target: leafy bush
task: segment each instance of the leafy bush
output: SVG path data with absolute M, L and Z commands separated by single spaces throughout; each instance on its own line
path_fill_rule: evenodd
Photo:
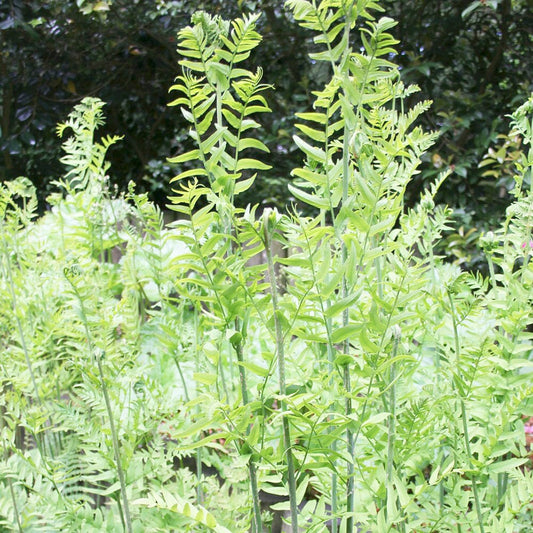
M 417 88 L 404 86 L 390 57 L 396 44 L 389 32 L 395 23 L 387 17 L 376 19 L 377 2 L 288 1 L 297 24 L 314 32 L 317 49 L 311 58 L 327 64 L 332 78 L 315 96 L 313 110 L 298 115 L 300 136 L 293 138 L 303 155 L 290 193 L 300 202 L 284 214 L 255 206 L 236 208 L 235 201 L 269 167 L 259 159 L 267 147 L 254 136 L 258 114 L 269 111 L 260 69 L 253 73 L 240 65 L 260 42 L 255 15 L 229 22 L 200 12 L 178 36 L 181 72 L 172 88 L 197 147 L 173 160 L 180 168 L 171 202 L 179 218 L 165 225 L 160 211 L 131 185 L 125 196 L 109 191 L 105 153 L 118 137 L 95 140 L 94 133 L 103 122 L 103 103 L 86 98 L 58 130 L 75 134 L 63 144 L 68 171 L 44 216 L 35 218 L 35 191 L 25 177 L 1 186 L 0 337 L 3 349 L 1 432 L 4 455 L 1 474 L 0 519 L 3 529 L 23 531 L 247 531 L 275 530 L 281 514 L 292 531 L 495 531 L 525 531 L 530 527 L 533 484 L 525 438 L 524 416 L 531 416 L 531 252 L 533 97 L 513 114 L 513 132 L 531 149 L 516 160 L 514 199 L 501 226 L 482 238 L 490 275 L 465 273 L 433 252 L 449 222 L 450 210 L 434 204 L 435 195 L 446 174 L 439 176 L 414 209 L 404 209 L 404 194 L 434 136 L 414 124 L 430 102 L 407 109 L 406 100 Z M 359 31 L 364 47 L 357 51 L 350 47 L 352 31 Z

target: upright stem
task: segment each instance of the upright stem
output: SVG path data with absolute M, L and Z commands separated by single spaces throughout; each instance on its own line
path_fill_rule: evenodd
M 394 362 L 390 366 L 389 382 L 390 386 L 389 401 L 390 416 L 388 426 L 388 435 L 387 458 L 386 476 L 387 482 L 386 488 L 387 494 L 387 517 L 389 521 L 392 515 L 396 510 L 396 500 L 393 501 L 390 494 L 393 488 L 394 459 L 395 445 L 396 413 L 396 366 Z M 397 355 L 401 334 L 400 328 L 396 326 L 393 334 L 394 336 L 392 358 L 394 359 Z
M 101 357 L 96 356 L 97 363 L 101 385 L 108 414 L 115 458 L 123 502 L 124 519 L 127 532 L 132 533 L 133 531 L 129 508 L 124 474 L 122 468 L 119 443 L 114 421 L 111 405 L 101 363 Z
M 254 460 L 251 457 L 248 466 L 253 503 L 253 526 L 252 531 L 256 533 L 262 533 L 262 528 L 261 509 L 260 505 L 257 480 L 257 472 Z M 236 352 L 239 365 L 239 373 L 242 399 L 243 405 L 247 405 L 249 401 L 247 383 L 245 369 L 243 365 L 244 360 L 242 342 L 234 343 L 234 348 Z M 236 319 L 236 328 L 238 332 L 239 321 L 240 320 Z M 249 434 L 250 426 L 247 429 L 247 434 Z
M 202 475 L 202 450 L 200 446 L 196 450 L 196 468 L 197 484 L 196 489 L 197 505 L 203 505 L 204 498 L 204 494 L 201 481 Z M 199 332 L 198 315 L 196 309 L 193 315 L 195 336 L 194 347 L 194 359 L 196 372 L 200 371 L 198 348 L 199 342 Z M 201 414 L 199 403 L 196 406 L 196 412 L 199 419 Z
M 11 498 L 12 498 L 13 506 L 14 513 L 16 517 L 17 525 L 19 533 L 23 533 L 23 529 L 20 520 L 20 516 L 17 505 L 16 501 L 16 497 L 14 492 L 13 483 L 11 477 L 8 477 L 8 481 Z
M 507 471 L 502 473 L 498 473 L 497 480 L 497 486 L 498 502 L 502 505 L 503 499 L 507 490 L 508 479 L 508 475 Z M 491 251 L 487 251 L 485 255 L 487 261 L 492 287 L 495 291 L 497 287 L 497 281 L 496 281 L 494 264 Z M 504 461 L 510 458 L 506 455 L 504 455 L 504 456 L 500 459 Z
M 257 468 L 252 456 L 248 463 L 248 467 L 250 482 L 250 489 L 252 494 L 253 508 L 252 533 L 262 533 L 261 503 L 260 505 L 257 477 Z M 241 392 L 242 402 L 245 407 L 249 402 L 249 398 L 247 382 L 246 371 L 244 364 L 243 338 L 242 333 L 238 340 L 231 343 L 237 356 L 239 377 Z M 226 235 L 230 242 L 230 247 L 231 253 L 235 253 L 234 243 L 231 239 L 234 229 L 232 221 L 229 216 L 226 221 Z M 234 321 L 235 331 L 240 333 L 243 328 L 239 317 L 236 317 Z M 249 424 L 246 431 L 247 436 L 250 433 L 251 425 Z M 229 371 L 232 372 L 231 366 Z M 227 390 L 226 394 L 229 398 Z
M 324 319 L 324 324 L 326 329 L 327 341 L 326 347 L 328 364 L 327 369 L 329 378 L 328 381 L 329 388 L 333 390 L 335 387 L 335 375 L 336 371 L 335 358 L 335 352 L 332 340 L 332 334 L 333 326 L 331 317 L 328 317 L 326 311 L 331 305 L 331 301 L 324 302 L 320 296 L 319 300 L 320 310 Z M 332 464 L 331 483 L 331 533 L 338 533 L 338 523 L 337 519 L 338 501 L 338 484 L 337 463 L 337 439 L 334 439 L 330 445 L 333 455 L 331 459 Z M 310 262 L 313 285 L 319 287 L 319 281 L 316 275 L 312 248 L 303 223 L 299 221 L 305 236 L 306 248 Z M 321 227 L 325 227 L 325 219 L 326 211 L 322 211 Z M 331 424 L 328 428 L 328 433 L 332 433 L 335 425 Z M 333 208 L 330 203 L 330 211 L 333 222 L 334 218 Z
M 13 505 L 13 509 L 15 516 L 19 533 L 23 533 L 23 529 L 21 524 L 16 497 L 13 486 L 13 482 L 9 473 L 6 476 Z M 4 408 L 0 406 L 0 433 L 2 433 L 4 429 L 5 425 L 4 416 L 5 415 Z M 4 450 L 4 460 L 7 466 L 7 462 L 9 455 L 7 445 Z
M 496 289 L 497 285 L 495 274 L 494 263 L 492 258 L 492 254 L 490 252 L 485 254 L 485 256 L 487 260 L 491 282 L 493 289 Z
M 338 533 L 337 513 L 338 501 L 338 496 L 337 492 L 338 478 L 336 470 L 337 464 L 336 459 L 333 459 L 333 463 L 334 469 L 331 476 L 331 512 L 332 518 L 331 529 L 331 533 Z M 334 387 L 334 372 L 335 368 L 334 359 L 334 354 L 332 346 L 329 341 L 327 346 L 328 360 L 328 369 L 331 375 L 329 382 L 331 387 Z M 337 440 L 334 440 L 331 445 L 332 452 L 336 457 L 337 447 Z M 326 321 L 328 332 L 331 331 L 331 320 L 329 317 Z M 329 431 L 333 431 L 333 427 L 330 427 Z M 327 337 L 330 337 L 329 333 Z
M 125 479 L 122 467 L 118 437 L 116 430 L 110 401 L 101 363 L 101 357 L 96 352 L 94 342 L 90 330 L 84 303 L 76 285 L 72 279 L 72 275 L 65 269 L 65 277 L 71 286 L 80 305 L 80 312 L 86 335 L 87 340 L 91 354 L 96 360 L 104 399 L 109 420 L 116 465 L 120 486 L 123 503 L 123 511 L 121 508 L 121 513 L 127 533 L 133 533 L 126 489 Z
M 291 532 L 298 533 L 298 512 L 294 463 L 291 444 L 290 428 L 289 421 L 286 415 L 287 408 L 285 399 L 286 393 L 285 367 L 284 338 L 280 318 L 281 311 L 278 306 L 277 287 L 277 281 L 272 254 L 272 239 L 269 216 L 269 211 L 265 211 L 264 224 L 263 224 L 265 248 L 267 259 L 268 271 L 275 327 L 276 343 L 276 351 L 278 363 L 279 384 L 280 388 L 282 420 L 285 452 L 287 457 L 287 461 L 289 492 L 290 509 L 291 515 Z
M 460 397 L 461 413 L 464 436 L 464 440 L 468 458 L 471 469 L 473 467 L 467 418 L 466 408 L 463 396 L 459 390 Z M 455 308 L 453 298 L 450 291 L 448 289 L 448 297 L 450 304 L 451 314 L 454 334 L 455 344 L 457 370 L 460 371 L 459 367 L 460 355 L 460 347 Z M 476 513 L 481 533 L 484 533 L 483 518 L 481 510 L 477 486 L 476 476 L 473 474 L 471 475 L 472 489 Z
M 354 529 L 354 522 L 353 515 L 355 503 L 354 464 L 355 447 L 353 431 L 349 424 L 346 431 L 347 447 L 347 452 L 349 459 L 347 467 L 347 483 L 346 487 L 347 497 L 347 513 L 346 532 L 351 533 Z M 343 135 L 343 173 L 342 204 L 345 206 L 348 200 L 350 173 L 349 128 L 345 123 Z M 351 387 L 350 364 L 344 366 L 343 383 L 345 394 L 345 414 L 348 419 L 351 415 L 353 410 L 351 395 L 352 391 Z M 348 294 L 348 286 L 346 275 L 343 275 L 342 282 L 342 299 L 347 298 Z M 348 257 L 347 247 L 343 239 L 341 243 L 342 251 L 342 264 L 346 264 Z M 349 307 L 343 310 L 342 321 L 344 327 L 349 324 Z M 350 339 L 345 339 L 343 346 L 343 350 L 346 355 L 350 350 Z

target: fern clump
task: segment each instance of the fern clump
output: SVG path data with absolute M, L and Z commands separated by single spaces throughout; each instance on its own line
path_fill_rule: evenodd
M 438 204 L 438 190 L 449 171 L 440 174 L 411 209 L 403 201 L 424 153 L 437 138 L 415 124 L 430 102 L 408 105 L 418 88 L 403 85 L 395 60 L 394 23 L 375 1 L 289 0 L 285 5 L 314 39 L 312 60 L 326 64 L 332 78 L 313 94 L 312 109 L 298 113 L 294 143 L 303 157 L 289 188 L 292 204 L 284 213 L 258 205 L 237 208 L 235 200 L 269 169 L 268 150 L 258 131 L 272 86 L 262 83 L 262 69 L 249 70 L 249 61 L 260 42 L 257 13 L 230 21 L 200 11 L 178 35 L 180 70 L 171 91 L 188 124 L 192 149 L 169 159 L 176 169 L 171 206 L 178 216 L 172 221 L 132 184 L 122 195 L 109 188 L 106 153 L 120 137 L 96 138 L 104 119 L 102 101 L 84 98 L 57 132 L 72 134 L 64 143 L 66 171 L 45 215 L 38 216 L 35 189 L 26 177 L 0 185 L 0 341 L 4 354 L 0 379 L 0 435 L 3 453 L 0 475 L 0 527 L 6 530 L 109 531 L 298 531 L 513 531 L 530 526 L 533 483 L 523 421 L 531 415 L 531 167 L 531 150 L 516 157 L 514 200 L 504 221 L 481 240 L 490 275 L 464 272 L 434 252 L 450 224 L 450 209 Z M 512 130 L 530 147 L 533 140 L 531 100 L 512 115 Z

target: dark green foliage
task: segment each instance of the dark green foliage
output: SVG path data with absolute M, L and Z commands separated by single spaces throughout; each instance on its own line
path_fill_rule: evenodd
M 193 3 L 180 0 L 165 2 L 112 0 L 101 2 L 26 2 L 14 0 L 0 6 L 0 29 L 4 46 L 0 62 L 2 180 L 31 174 L 42 200 L 51 189 L 49 184 L 60 172 L 58 146 L 51 131 L 85 95 L 97 96 L 108 103 L 109 131 L 122 131 L 126 138 L 109 153 L 116 171 L 111 179 L 124 191 L 130 178 L 162 205 L 169 190 L 168 182 L 176 171 L 164 161 L 168 154 L 177 155 L 191 148 L 185 133 L 187 122 L 167 110 L 168 90 L 175 75 L 176 31 L 187 24 L 193 11 L 203 9 L 232 20 L 240 13 L 264 12 L 257 26 L 264 39 L 260 51 L 253 52 L 248 67 L 253 63 L 263 65 L 265 84 L 276 86 L 276 97 L 268 100 L 273 112 L 265 118 L 260 138 L 269 148 L 272 172 L 258 183 L 253 196 L 271 206 L 286 204 L 285 184 L 292 170 L 302 159 L 291 139 L 294 132 L 293 113 L 307 110 L 313 99 L 312 91 L 320 88 L 331 73 L 328 65 L 307 58 L 315 47 L 304 29 L 295 25 L 282 0 L 264 2 L 207 0 Z M 412 206 L 427 181 L 449 166 L 455 171 L 441 190 L 444 201 L 457 210 L 457 217 L 467 230 L 502 213 L 509 198 L 500 181 L 485 177 L 478 165 L 498 134 L 508 131 L 505 116 L 527 97 L 531 87 L 531 60 L 532 10 L 530 0 L 486 2 L 383 2 L 388 14 L 400 23 L 390 31 L 399 42 L 393 61 L 399 64 L 405 84 L 416 83 L 435 104 L 422 119 L 424 126 L 441 132 L 440 140 L 423 158 L 421 174 L 405 197 Z M 357 32 L 351 36 L 357 48 L 361 43 Z M 241 206 L 251 198 L 243 195 Z

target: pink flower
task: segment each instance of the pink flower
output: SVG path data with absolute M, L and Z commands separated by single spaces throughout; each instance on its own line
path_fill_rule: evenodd
M 524 249 L 529 245 L 529 248 L 533 248 L 533 240 L 530 240 L 529 243 L 524 242 L 523 244 L 522 242 L 521 248 Z

